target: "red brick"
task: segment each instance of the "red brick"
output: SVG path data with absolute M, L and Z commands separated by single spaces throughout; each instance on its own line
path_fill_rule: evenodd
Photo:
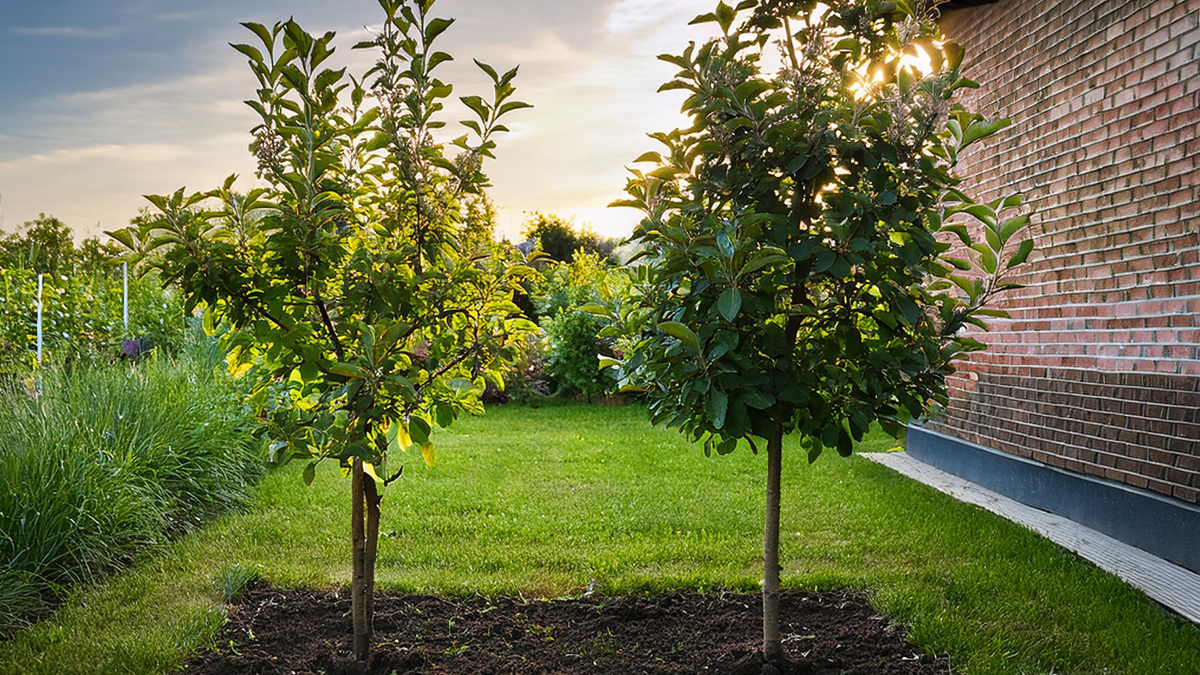
M 993 323 L 993 332 L 974 335 L 990 345 L 989 352 L 972 355 L 952 385 L 951 404 L 938 426 L 942 431 L 1009 452 L 1197 503 L 1200 476 L 1200 199 L 1200 65 L 1200 14 L 1170 0 L 1147 4 L 1078 0 L 1069 3 L 1011 0 L 948 13 L 942 24 L 948 34 L 968 49 L 971 76 L 985 86 L 969 95 L 970 106 L 989 117 L 1011 116 L 1014 129 L 986 147 L 972 147 L 960 166 L 967 191 L 986 201 L 1023 189 L 1035 216 L 1036 255 L 1014 278 L 1027 286 L 1001 302 L 1013 320 Z

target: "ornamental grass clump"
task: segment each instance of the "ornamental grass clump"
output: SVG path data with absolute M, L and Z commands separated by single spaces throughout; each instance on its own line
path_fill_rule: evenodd
M 0 561 L 0 633 L 21 626 L 78 584 L 90 582 L 215 516 L 239 506 L 265 467 L 263 448 L 253 436 L 253 414 L 220 368 L 222 361 L 204 344 L 196 340 L 178 359 L 153 357 L 134 366 L 119 365 L 97 368 L 48 367 L 39 371 L 37 386 L 10 380 L 0 388 Z

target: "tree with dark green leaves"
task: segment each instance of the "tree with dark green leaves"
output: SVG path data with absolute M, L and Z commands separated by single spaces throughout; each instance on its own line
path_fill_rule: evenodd
M 1019 196 L 979 204 L 963 192 L 956 167 L 963 152 L 1008 123 L 985 120 L 954 101 L 961 89 L 979 86 L 961 75 L 963 50 L 940 35 L 928 3 L 873 0 L 750 0 L 698 17 L 694 23 L 715 24 L 721 37 L 661 58 L 680 70 L 662 89 L 684 91 L 691 127 L 652 135 L 664 148 L 639 158 L 653 168 L 633 173 L 623 205 L 645 212 L 632 240 L 644 246 L 632 302 L 597 304 L 589 309 L 624 327 L 624 358 L 603 360 L 625 386 L 645 390 L 652 418 L 702 442 L 706 453 L 730 454 L 744 439 L 754 452 L 764 443 L 767 457 L 763 595 L 763 671 L 788 670 L 779 630 L 779 527 L 781 464 L 787 438 L 812 462 L 826 447 L 846 456 L 874 423 L 897 435 L 906 423 L 947 402 L 946 380 L 958 358 L 985 347 L 964 328 L 986 328 L 983 317 L 1004 315 L 987 305 L 1009 288 L 1008 273 L 1030 256 L 1033 241 L 1019 237 L 1030 217 L 1011 213 L 1022 203 Z
M 556 215 L 534 212 L 529 218 L 522 233 L 527 239 L 536 241 L 542 253 L 549 259 L 564 263 L 570 263 L 578 251 L 597 255 L 606 258 L 612 254 L 618 244 L 615 240 L 602 237 L 587 227 L 577 228 L 572 221 Z
M 376 63 L 359 78 L 327 65 L 335 34 L 311 35 L 293 21 L 273 25 L 245 24 L 259 42 L 234 46 L 246 57 L 259 86 L 248 104 L 260 116 L 252 146 L 265 187 L 235 194 L 232 178 L 216 191 L 148 197 L 158 215 L 141 227 L 112 233 L 183 290 L 189 307 L 204 306 L 206 328 L 223 331 L 233 369 L 259 382 L 252 399 L 263 420 L 274 461 L 305 460 L 304 479 L 310 482 L 320 461 L 335 461 L 351 479 L 352 614 L 355 658 L 368 659 L 372 636 L 374 575 L 382 492 L 401 475 L 403 453 L 414 448 L 432 466 L 434 428 L 450 426 L 460 414 L 483 412 L 480 397 L 488 381 L 502 388 L 501 372 L 534 324 L 520 317 L 512 295 L 530 269 L 502 247 L 472 234 L 470 203 L 481 198 L 489 182 L 482 169 L 505 129 L 501 119 L 528 105 L 512 99 L 516 68 L 505 73 L 476 62 L 493 84 L 489 97 L 461 96 L 472 117 L 462 122 L 467 133 L 447 145 L 439 141 L 444 104 L 454 89 L 435 72 L 453 57 L 433 45 L 454 21 L 431 15 L 432 0 L 379 0 L 385 16 L 377 36 L 356 46 L 376 51 Z

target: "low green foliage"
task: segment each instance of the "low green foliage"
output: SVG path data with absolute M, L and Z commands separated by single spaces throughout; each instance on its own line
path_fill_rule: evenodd
M 576 309 L 560 311 L 557 315 L 543 319 L 541 323 L 547 344 L 548 370 L 559 385 L 558 393 L 572 395 L 582 395 L 590 401 L 592 397 L 601 396 L 615 389 L 615 381 L 597 368 L 596 354 L 610 350 L 598 335 L 605 325 L 602 319 Z
M 185 314 L 177 292 L 163 289 L 156 278 L 129 279 L 129 331 L 125 331 L 123 321 L 122 281 L 118 270 L 106 268 L 71 274 L 47 274 L 43 280 L 43 316 L 44 360 L 62 363 L 108 361 L 120 357 L 123 337 L 138 337 L 173 353 L 182 346 L 185 330 Z M 33 369 L 36 359 L 37 273 L 30 269 L 0 268 L 0 373 L 25 374 Z
M 575 252 L 569 261 L 545 266 L 542 275 L 532 286 L 531 297 L 544 333 L 548 372 L 557 384 L 558 393 L 574 396 L 583 395 L 589 399 L 611 393 L 615 390 L 616 381 L 609 374 L 598 370 L 597 354 L 613 351 L 614 340 L 602 335 L 611 322 L 582 309 L 596 303 L 618 302 L 629 290 L 629 278 L 598 255 L 580 250 Z
M 0 559 L 6 562 L 0 573 L 0 631 L 9 629 L 78 583 L 90 582 L 176 535 L 192 530 L 206 519 L 241 504 L 249 484 L 262 475 L 264 464 L 261 447 L 251 436 L 253 417 L 220 369 L 221 363 L 201 342 L 178 359 L 153 358 L 135 366 L 112 366 L 95 369 L 50 367 L 40 371 L 38 388 L 11 381 L 0 388 Z
M 552 597 L 582 593 L 592 580 L 601 594 L 658 593 L 681 589 L 754 591 L 761 578 L 761 459 L 746 451 L 711 460 L 675 432 L 649 427 L 644 408 L 559 405 L 539 409 L 511 406 L 491 409 L 484 418 L 465 419 L 442 436 L 443 460 L 434 468 L 410 467 L 382 515 L 377 579 L 384 589 L 465 596 L 480 593 Z M 794 437 L 785 441 L 781 551 L 784 588 L 864 588 L 881 610 L 910 625 L 914 640 L 929 651 L 950 653 L 954 672 L 972 675 L 1176 675 L 1193 672 L 1200 659 L 1200 630 L 1168 615 L 1133 588 L 1031 532 L 862 459 L 808 464 Z M 182 652 L 211 639 L 210 608 L 225 601 L 214 581 L 231 564 L 258 571 L 268 583 L 292 587 L 346 586 L 347 494 L 336 468 L 321 469 L 308 490 L 298 483 L 301 466 L 272 473 L 260 485 L 251 512 L 223 519 L 72 602 L 54 617 L 0 647 L 2 675 L 73 675 L 171 672 Z M 857 451 L 885 451 L 895 442 L 873 430 Z

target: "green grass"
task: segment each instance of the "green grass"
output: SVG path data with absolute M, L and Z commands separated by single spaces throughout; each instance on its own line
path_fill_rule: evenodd
M 414 460 L 385 498 L 378 571 L 382 588 L 448 594 L 514 594 L 556 596 L 579 592 L 593 580 L 603 593 L 657 592 L 677 588 L 754 590 L 759 580 L 763 459 L 741 449 L 732 456 L 708 458 L 674 432 L 650 428 L 641 409 L 567 406 L 536 409 L 501 407 L 439 435 L 439 465 L 430 470 Z M 860 458 L 822 457 L 811 467 L 798 452 L 785 457 L 782 554 L 785 585 L 792 588 L 865 588 L 881 609 L 912 626 L 913 639 L 930 651 L 949 653 L 955 673 L 1196 673 L 1200 659 L 1200 630 L 1167 614 L 1132 588 L 1018 526 L 940 494 Z M 259 487 L 251 512 L 222 519 L 104 584 L 81 593 L 54 617 L 0 646 L 0 673 L 149 673 L 173 667 L 182 652 L 210 639 L 221 617 L 212 607 L 220 603 L 233 564 L 284 586 L 328 586 L 348 583 L 348 485 L 333 466 L 321 470 L 313 486 L 305 489 L 296 466 L 271 474 Z M 891 440 L 872 436 L 863 450 L 885 450 Z

